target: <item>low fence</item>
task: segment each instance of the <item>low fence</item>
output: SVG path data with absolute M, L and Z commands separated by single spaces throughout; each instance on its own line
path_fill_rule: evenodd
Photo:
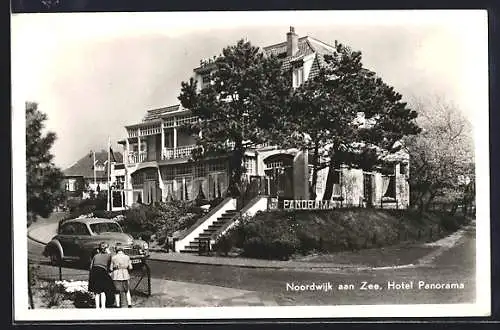
M 428 205 L 428 211 L 433 211 L 448 212 L 454 214 L 459 214 L 469 216 L 475 216 L 476 208 L 475 204 L 468 204 L 453 202 L 433 202 Z
M 75 267 L 66 267 L 71 265 L 53 266 L 45 264 L 39 264 L 29 263 L 28 275 L 29 275 L 28 291 L 29 301 L 31 308 L 34 308 L 32 288 L 38 281 L 46 281 L 50 282 L 61 281 L 88 281 L 89 277 L 89 270 Z M 149 297 L 151 294 L 151 271 L 149 266 L 146 262 L 135 267 L 130 272 L 130 278 L 129 285 L 132 296 L 138 296 Z

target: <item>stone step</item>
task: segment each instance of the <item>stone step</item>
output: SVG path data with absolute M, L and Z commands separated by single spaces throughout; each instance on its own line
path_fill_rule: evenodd
M 215 220 L 217 221 L 212 222 L 211 226 L 216 225 L 222 225 L 229 221 L 230 220 L 223 221 L 219 220 Z

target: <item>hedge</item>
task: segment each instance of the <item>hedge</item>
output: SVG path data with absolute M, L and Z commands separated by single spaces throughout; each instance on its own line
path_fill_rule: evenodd
M 310 253 L 337 252 L 393 245 L 402 242 L 419 242 L 436 240 L 456 230 L 469 221 L 465 216 L 452 216 L 447 213 L 432 212 L 422 213 L 411 210 L 381 210 L 355 208 L 353 209 L 321 210 L 314 211 L 298 210 L 286 210 L 262 212 L 252 218 L 240 219 L 240 223 L 229 231 L 223 241 L 215 244 L 214 249 L 225 254 L 232 248 L 241 248 L 243 256 L 255 258 L 286 260 L 295 254 L 305 255 Z

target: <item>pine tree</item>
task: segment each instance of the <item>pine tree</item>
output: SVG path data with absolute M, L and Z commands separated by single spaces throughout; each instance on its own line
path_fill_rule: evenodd
M 352 165 L 370 169 L 378 163 L 379 150 L 390 150 L 396 141 L 409 134 L 417 134 L 420 130 L 414 120 L 417 116 L 416 112 L 410 109 L 401 101 L 402 97 L 372 72 L 363 67 L 361 52 L 353 51 L 343 44 L 336 42 L 333 54 L 322 55 L 325 63 L 317 75 L 306 81 L 294 91 L 287 116 L 288 122 L 279 129 L 284 135 L 294 137 L 288 140 L 287 145 L 297 145 L 312 151 L 310 162 L 313 166 L 313 173 L 311 191 L 313 198 L 317 179 L 317 174 L 320 169 L 329 167 L 324 199 L 330 199 L 333 191 L 332 179 L 335 167 L 340 164 Z
M 28 226 L 36 220 L 37 216 L 48 217 L 56 206 L 64 200 L 63 174 L 60 169 L 53 164 L 53 155 L 49 152 L 57 136 L 53 132 L 49 132 L 44 135 L 42 132 L 47 115 L 38 110 L 38 103 L 26 102 L 26 160 L 27 182 L 27 196 Z
M 241 40 L 235 45 L 224 48 L 221 54 L 209 63 L 202 61 L 202 65 L 214 67 L 209 77 L 211 83 L 198 91 L 197 83 L 192 77 L 189 82 L 183 82 L 179 99 L 183 107 L 190 109 L 200 120 L 191 127 L 192 132 L 202 132 L 202 136 L 198 139 L 199 149 L 193 154 L 194 158 L 201 159 L 205 157 L 225 155 L 229 154 L 229 169 L 230 175 L 229 188 L 229 194 L 235 196 L 240 194 L 242 176 L 244 169 L 242 162 L 244 154 L 247 149 L 268 141 L 275 134 L 272 130 L 279 126 L 275 123 L 280 120 L 279 114 L 286 105 L 289 98 L 291 88 L 289 80 L 283 74 L 280 63 L 275 56 L 267 56 L 248 41 Z

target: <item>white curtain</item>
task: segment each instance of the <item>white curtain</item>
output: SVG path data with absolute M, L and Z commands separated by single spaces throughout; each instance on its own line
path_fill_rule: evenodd
M 316 200 L 320 200 L 324 197 L 323 196 L 326 186 L 326 182 L 328 174 L 329 168 L 329 166 L 318 171 L 317 176 L 316 189 L 315 194 L 316 192 Z
M 189 193 L 192 189 L 194 181 L 189 177 L 186 177 L 185 180 L 184 194 L 183 199 L 192 200 L 196 197 L 196 195 L 192 195 Z M 186 191 L 187 193 L 187 199 L 186 198 Z
M 336 196 L 341 196 L 341 185 L 339 184 L 334 184 L 333 187 L 333 192 L 332 196 L 338 197 Z
M 386 194 L 389 186 L 390 181 L 390 177 L 388 176 L 383 176 L 382 179 L 382 196 L 383 198 Z
M 228 185 L 227 174 L 225 173 L 221 173 L 217 175 L 217 197 L 225 197 L 226 189 L 227 191 Z

